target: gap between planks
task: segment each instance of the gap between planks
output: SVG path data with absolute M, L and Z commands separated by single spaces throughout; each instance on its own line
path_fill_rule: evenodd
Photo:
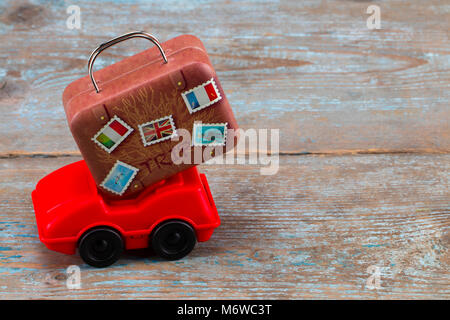
M 332 156 L 351 155 L 362 155 L 366 154 L 368 155 L 373 154 L 377 155 L 386 154 L 449 154 L 450 150 L 422 149 L 399 149 L 395 150 L 385 149 L 363 149 L 361 150 L 347 150 L 313 151 L 286 151 L 275 153 L 268 151 L 264 151 L 264 154 L 269 155 L 277 154 L 280 156 L 295 156 L 318 155 Z M 7 152 L 0 153 L 0 159 L 30 158 L 48 158 L 71 157 L 80 157 L 81 153 L 77 151 L 67 152 L 34 152 L 13 151 Z M 238 156 L 247 156 L 259 153 L 255 151 L 251 152 L 234 152 Z

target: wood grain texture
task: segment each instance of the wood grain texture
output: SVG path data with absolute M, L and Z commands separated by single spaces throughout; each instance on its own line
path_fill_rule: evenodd
M 128 252 L 116 265 L 100 270 L 86 266 L 78 256 L 69 256 L 49 251 L 38 240 L 30 194 L 37 181 L 44 175 L 79 158 L 24 158 L 0 160 L 0 296 L 7 299 L 14 298 L 189 298 L 383 298 L 388 299 L 411 298 L 450 299 L 449 242 L 450 155 L 404 155 L 286 156 L 280 158 L 280 170 L 276 176 L 260 176 L 258 166 L 243 165 L 221 166 L 202 165 L 201 170 L 207 174 L 222 222 L 209 242 L 199 244 L 189 256 L 181 261 L 169 262 L 150 257 L 146 251 Z M 72 264 L 81 266 L 82 289 L 68 290 L 65 285 L 67 267 Z M 381 268 L 381 290 L 366 289 L 367 268 L 373 264 Z
M 366 25 L 368 1 L 320 0 L 286 1 L 169 0 L 162 2 L 122 0 L 75 1 L 81 7 L 82 27 L 79 31 L 66 28 L 68 1 L 7 0 L 0 2 L 0 166 L 0 297 L 6 299 L 107 298 L 309 298 L 450 299 L 450 218 L 449 38 L 450 22 L 448 0 L 392 0 L 372 3 L 381 6 L 382 30 L 368 30 Z M 210 241 L 198 245 L 191 255 L 180 261 L 166 262 L 150 256 L 148 251 L 129 252 L 114 266 L 100 271 L 86 266 L 78 256 L 68 256 L 49 251 L 38 240 L 30 193 L 40 178 L 65 164 L 78 160 L 78 151 L 67 126 L 61 100 L 62 91 L 72 81 L 87 74 L 86 61 L 91 51 L 103 41 L 135 29 L 147 30 L 163 40 L 187 33 L 195 34 L 203 41 L 242 128 L 279 128 L 281 161 L 278 175 L 262 176 L 257 165 L 200 166 L 207 175 L 223 223 Z M 145 41 L 133 40 L 106 51 L 96 63 L 97 69 L 148 47 Z M 66 268 L 70 265 L 81 265 L 82 289 L 66 289 Z M 369 290 L 366 286 L 368 266 L 381 267 L 381 289 Z
M 185 33 L 196 34 L 205 44 L 242 128 L 282 128 L 280 150 L 287 153 L 309 152 L 330 153 L 350 151 L 399 152 L 407 151 L 446 152 L 450 151 L 449 102 L 449 38 L 450 20 L 447 0 L 414 1 L 400 0 L 376 2 L 381 8 L 382 30 L 368 30 L 366 25 L 368 1 L 315 0 L 293 1 L 169 1 L 162 3 L 143 1 L 76 1 L 81 8 L 82 26 L 80 30 L 66 28 L 68 2 L 56 1 L 50 4 L 46 1 L 7 0 L 0 2 L 0 108 L 2 112 L 0 154 L 57 153 L 74 153 L 76 147 L 67 127 L 61 101 L 62 91 L 70 82 L 86 74 L 86 61 L 91 51 L 102 41 L 135 29 L 142 29 L 153 33 L 163 40 Z M 106 51 L 95 66 L 99 68 L 148 47 L 146 41 L 135 40 Z

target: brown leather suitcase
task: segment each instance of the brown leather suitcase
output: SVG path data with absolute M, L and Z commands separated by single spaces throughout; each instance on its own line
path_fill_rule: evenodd
M 144 189 L 178 172 L 198 164 L 194 160 L 195 149 L 214 148 L 216 156 L 233 147 L 237 139 L 230 135 L 231 129 L 236 130 L 238 125 L 204 47 L 199 39 L 190 35 L 182 35 L 161 44 L 152 36 L 143 32 L 132 32 L 104 43 L 94 50 L 89 61 L 89 75 L 68 85 L 63 94 L 63 102 L 70 129 L 81 152 L 103 196 L 109 199 L 126 199 L 135 197 Z M 135 37 L 145 38 L 152 41 L 156 46 L 95 72 L 92 67 L 98 54 L 111 45 Z M 172 160 L 172 150 L 181 140 L 186 148 L 187 141 L 182 141 L 178 134 L 183 128 L 193 135 L 187 146 L 193 160 L 189 163 L 176 164 Z M 179 141 L 171 140 L 178 135 Z

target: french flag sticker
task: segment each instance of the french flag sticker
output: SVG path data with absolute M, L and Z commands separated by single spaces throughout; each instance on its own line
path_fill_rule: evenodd
M 191 114 L 207 107 L 213 104 L 221 99 L 220 93 L 215 83 L 213 78 L 204 83 L 188 91 L 182 93 L 183 99 L 188 109 Z

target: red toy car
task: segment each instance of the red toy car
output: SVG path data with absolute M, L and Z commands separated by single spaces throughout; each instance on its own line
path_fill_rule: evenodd
M 106 267 L 118 260 L 123 250 L 145 248 L 151 246 L 158 255 L 169 260 L 181 259 L 194 248 L 196 241 L 207 241 L 211 236 L 215 228 L 219 226 L 220 220 L 205 175 L 199 173 L 195 167 L 176 174 L 147 188 L 136 199 L 107 202 L 98 194 L 96 185 L 83 159 L 56 170 L 39 181 L 32 195 L 39 235 L 40 239 L 49 249 L 68 254 L 74 254 L 78 247 L 80 256 L 87 264 L 97 267 Z

